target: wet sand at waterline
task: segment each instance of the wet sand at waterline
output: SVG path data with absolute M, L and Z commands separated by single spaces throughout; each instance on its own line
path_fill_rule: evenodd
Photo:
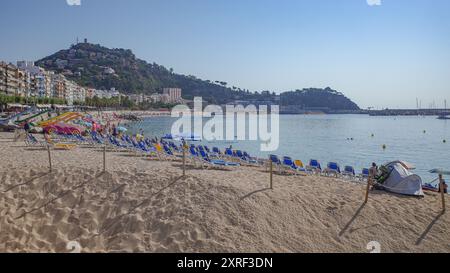
M 12 134 L 0 133 L 0 252 L 67 252 L 67 243 L 74 240 L 80 244 L 82 252 L 367 252 L 367 244 L 372 241 L 380 242 L 382 252 L 450 252 L 450 213 L 441 213 L 440 196 L 429 192 L 424 198 L 406 197 L 378 191 L 371 192 L 369 203 L 363 206 L 365 185 L 338 179 L 313 176 L 274 176 L 274 189 L 269 191 L 269 175 L 261 168 L 241 167 L 233 171 L 207 170 L 188 168 L 186 177 L 182 179 L 181 162 L 151 160 L 117 152 L 107 152 L 107 172 L 103 173 L 102 153 L 99 149 L 79 147 L 70 151 L 52 150 L 53 171 L 49 174 L 47 151 L 36 148 L 29 148 L 22 142 L 11 142 Z

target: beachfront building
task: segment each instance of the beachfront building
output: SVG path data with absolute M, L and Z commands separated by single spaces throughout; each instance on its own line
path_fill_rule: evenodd
M 53 75 L 52 76 L 52 97 L 60 99 L 65 99 L 65 85 L 66 79 L 63 75 L 59 74 L 55 74 Z
M 149 97 L 151 102 L 156 103 L 160 102 L 162 101 L 162 97 L 161 94 L 151 94 Z
M 87 89 L 78 85 L 74 82 L 69 80 L 62 74 L 55 74 L 54 72 L 48 71 L 38 66 L 35 66 L 34 62 L 24 61 L 18 61 L 17 66 L 0 61 L 0 92 L 9 96 L 16 96 L 40 98 L 53 98 L 64 99 L 70 106 L 75 102 L 85 102 L 86 97 L 92 98 L 96 96 L 100 98 L 108 98 L 119 97 L 122 95 L 115 89 L 105 90 Z
M 85 102 L 86 94 L 86 89 L 78 85 L 75 85 L 75 87 L 73 95 L 73 102 L 83 103 Z
M 84 95 L 88 98 L 93 98 L 95 97 L 100 98 L 104 98 L 108 99 L 120 97 L 121 95 L 121 93 L 114 88 L 112 88 L 109 90 L 98 90 L 93 88 L 90 88 L 86 89 L 86 95 Z
M 182 101 L 182 89 L 180 88 L 164 88 L 163 91 L 163 100 L 165 100 L 165 103 L 178 103 Z
M 12 64 L 8 64 L 4 62 L 0 62 L 0 92 L 9 96 L 24 96 L 25 94 L 24 92 L 25 84 L 24 82 L 25 76 L 17 67 Z
M 56 98 L 65 100 L 70 106 L 75 102 L 81 103 L 85 101 L 87 97 L 92 98 L 96 96 L 100 98 L 107 98 L 120 97 L 121 95 L 114 87 L 109 90 L 97 90 L 80 86 L 74 82 L 69 80 L 62 74 L 57 74 L 51 71 L 47 71 L 40 67 L 29 61 L 18 61 L 17 66 L 4 62 L 0 62 L 0 94 L 4 94 L 10 96 L 19 96 L 27 98 Z
M 96 96 L 96 89 L 92 88 L 87 88 L 86 91 L 86 98 L 92 99 L 93 98 Z
M 28 61 L 18 61 L 17 64 L 18 69 L 22 71 L 26 74 L 25 78 L 29 78 L 30 84 L 29 84 L 26 96 L 29 96 L 43 98 L 49 98 L 53 96 L 52 79 L 54 72 L 48 71 L 40 67 L 35 66 L 34 62 Z
M 73 105 L 74 99 L 74 93 L 76 92 L 77 86 L 74 82 L 71 81 L 66 79 L 64 85 L 64 98 L 66 101 L 68 105 Z
M 138 105 L 139 104 L 143 103 L 144 101 L 144 95 L 142 94 L 131 94 L 133 95 L 128 95 L 128 99 L 133 102 L 133 103 Z
M 6 81 L 7 71 L 6 64 L 4 62 L 0 62 L 0 94 L 5 94 L 6 92 Z

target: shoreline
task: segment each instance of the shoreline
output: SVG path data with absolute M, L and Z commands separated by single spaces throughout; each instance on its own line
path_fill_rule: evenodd
M 243 166 L 231 171 L 205 170 L 188 167 L 186 179 L 181 178 L 181 161 L 162 161 L 134 156 L 128 153 L 107 151 L 107 173 L 102 173 L 102 151 L 96 148 L 77 148 L 69 151 L 52 149 L 53 173 L 48 173 L 47 151 L 28 147 L 22 142 L 11 142 L 12 134 L 0 133 L 0 158 L 9 158 L 0 165 L 1 182 L 0 187 L 0 252 L 67 252 L 66 245 L 69 241 L 79 241 L 83 252 L 248 252 L 367 253 L 366 244 L 375 240 L 381 243 L 382 252 L 450 252 L 450 214 L 441 214 L 439 208 L 439 195 L 427 192 L 424 198 L 407 197 L 379 191 L 371 191 L 369 203 L 363 206 L 365 185 L 339 179 L 315 176 L 292 176 L 274 175 L 274 190 L 268 190 L 269 176 L 263 169 Z

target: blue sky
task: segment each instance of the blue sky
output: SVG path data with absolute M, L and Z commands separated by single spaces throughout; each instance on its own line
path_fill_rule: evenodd
M 421 99 L 423 108 L 433 103 L 442 107 L 445 98 L 450 106 L 450 0 L 382 0 L 380 6 L 369 6 L 366 0 L 81 0 L 81 6 L 69 6 L 65 0 L 2 0 L 0 32 L 0 60 L 13 61 L 20 59 L 35 60 L 70 46 L 78 37 L 110 47 L 130 48 L 139 58 L 173 68 L 175 72 L 194 75 L 204 79 L 226 81 L 230 84 L 255 91 L 268 90 L 279 92 L 310 87 L 331 87 L 343 92 L 362 107 L 416 107 L 416 98 Z

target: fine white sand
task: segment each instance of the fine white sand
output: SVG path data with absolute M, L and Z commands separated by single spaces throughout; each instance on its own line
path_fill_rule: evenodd
M 366 246 L 371 241 L 379 241 L 382 252 L 450 252 L 450 212 L 441 214 L 439 195 L 428 192 L 424 198 L 406 197 L 378 191 L 371 192 L 369 204 L 363 206 L 365 186 L 344 180 L 312 176 L 274 176 L 274 189 L 269 191 L 269 175 L 261 168 L 241 167 L 233 171 L 207 170 L 188 168 L 186 179 L 181 177 L 181 162 L 151 160 L 122 153 L 108 152 L 107 157 L 107 173 L 102 173 L 102 152 L 96 149 L 78 148 L 70 151 L 52 150 L 53 172 L 49 174 L 47 151 L 28 147 L 22 142 L 11 142 L 12 134 L 0 132 L 0 252 L 67 252 L 67 242 L 74 241 L 80 243 L 82 252 L 368 252 Z

